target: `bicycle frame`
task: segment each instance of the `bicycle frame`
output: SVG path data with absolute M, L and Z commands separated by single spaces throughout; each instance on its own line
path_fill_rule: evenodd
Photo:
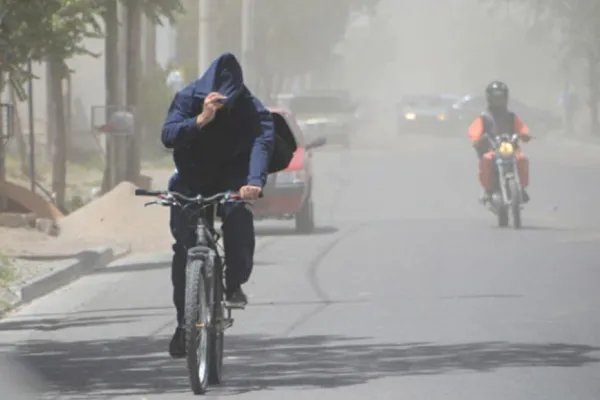
M 188 259 L 201 258 L 203 261 L 203 273 L 208 284 L 208 303 L 210 309 L 214 309 L 215 303 L 214 299 L 215 285 L 221 284 L 224 290 L 223 279 L 226 267 L 225 259 L 218 250 L 218 241 L 221 237 L 214 228 L 214 224 L 216 217 L 217 205 L 211 205 L 205 207 L 198 212 L 201 214 L 196 217 L 196 225 L 195 229 L 196 239 L 196 245 L 187 250 Z M 233 326 L 233 321 L 230 308 L 226 308 L 227 312 L 226 318 L 221 318 L 224 316 L 217 316 L 220 320 L 210 322 L 208 329 L 223 331 Z M 218 271 L 214 268 L 218 266 Z
M 184 212 L 189 204 L 197 204 L 201 207 L 194 216 L 196 220 L 195 227 L 196 240 L 194 246 L 187 249 L 188 263 L 190 259 L 198 258 L 204 261 L 204 273 L 209 286 L 209 304 L 211 308 L 215 305 L 214 298 L 215 283 L 221 285 L 221 289 L 224 289 L 223 277 L 226 269 L 226 259 L 218 252 L 220 236 L 214 228 L 217 208 L 219 204 L 239 198 L 239 196 L 231 192 L 225 192 L 204 198 L 195 197 L 195 198 L 185 196 L 179 193 L 166 190 L 152 190 L 136 189 L 135 196 L 152 196 L 158 199 L 145 205 L 157 204 L 165 206 L 174 206 L 181 207 Z M 223 331 L 233 325 L 233 320 L 231 314 L 232 308 L 226 307 L 227 311 L 227 317 L 218 322 L 217 330 Z M 220 269 L 215 271 L 217 263 Z M 215 272 L 218 280 L 214 280 Z M 214 329 L 214 324 L 210 327 Z M 179 200 L 183 200 L 182 204 Z

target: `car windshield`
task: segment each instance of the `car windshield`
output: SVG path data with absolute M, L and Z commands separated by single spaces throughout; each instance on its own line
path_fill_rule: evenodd
M 407 107 L 422 108 L 443 108 L 452 106 L 456 101 L 458 99 L 448 97 L 430 96 L 411 96 L 403 99 L 402 104 Z
M 349 111 L 349 106 L 348 102 L 341 98 L 333 96 L 304 96 L 300 97 L 294 97 L 289 100 L 289 109 L 296 114 L 321 113 L 345 113 Z

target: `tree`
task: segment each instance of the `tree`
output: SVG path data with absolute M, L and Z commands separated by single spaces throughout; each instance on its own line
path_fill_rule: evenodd
M 125 71 L 127 83 L 125 105 L 120 94 L 118 48 L 119 37 L 118 0 L 96 0 L 96 5 L 102 9 L 101 13 L 106 27 L 105 60 L 106 97 L 105 104 L 107 111 L 106 120 L 109 120 L 111 112 L 124 105 L 130 108 L 137 108 L 140 78 L 139 74 L 141 58 L 135 50 L 140 48 L 141 44 L 140 28 L 142 13 L 146 15 L 155 24 L 161 24 L 161 17 L 166 17 L 173 22 L 176 15 L 183 13 L 184 9 L 181 0 L 120 0 L 126 8 L 126 36 L 127 46 L 130 51 L 127 52 L 127 71 Z M 140 166 L 140 141 L 139 134 L 132 145 L 128 165 L 128 179 L 134 181 L 138 177 Z M 109 191 L 109 164 L 105 169 L 102 185 L 102 192 Z M 109 138 L 110 142 L 115 138 Z
M 321 70 L 330 60 L 335 46 L 342 38 L 346 31 L 350 12 L 374 7 L 378 0 L 331 0 L 327 1 L 315 0 L 306 0 L 299 2 L 284 2 L 276 0 L 264 0 L 258 3 L 256 19 L 260 41 L 268 51 L 265 55 L 267 64 L 281 67 L 293 73 L 300 74 Z
M 255 31 L 256 49 L 255 60 L 258 70 L 258 75 L 263 78 L 268 78 L 268 82 L 261 82 L 256 85 L 263 88 L 259 92 L 264 96 L 280 89 L 274 85 L 294 77 L 321 71 L 331 62 L 334 48 L 344 35 L 351 11 L 372 11 L 380 0 L 305 0 L 301 1 L 261 0 L 255 2 Z M 215 39 L 220 43 L 217 47 L 230 50 L 241 56 L 241 4 L 243 0 L 220 0 L 215 11 Z
M 547 35 L 554 38 L 561 49 L 563 59 L 558 61 L 567 68 L 576 60 L 583 60 L 587 63 L 588 75 L 587 81 L 589 90 L 590 130 L 592 135 L 600 135 L 600 129 L 598 105 L 600 98 L 600 3 L 596 1 L 582 0 L 510 0 L 511 4 L 528 9 L 531 17 L 529 21 L 530 25 L 533 29 L 543 29 Z M 482 0 L 493 6 L 506 5 L 509 0 Z
M 3 10 L 3 18 L 0 27 L 0 40 L 7 43 L 10 51 L 2 63 L 2 72 L 9 75 L 14 81 L 19 97 L 23 100 L 26 96 L 21 84 L 29 78 L 25 68 L 27 61 L 42 61 L 49 57 L 59 60 L 65 60 L 75 55 L 86 54 L 95 55 L 83 47 L 84 40 L 88 38 L 101 38 L 103 34 L 96 18 L 99 9 L 89 2 L 84 0 L 0 0 L 0 10 Z
M 57 127 L 54 143 L 52 189 L 56 196 L 57 205 L 64 208 L 66 187 L 66 129 L 63 97 L 62 92 L 62 81 L 70 72 L 66 65 L 65 61 L 75 55 L 84 54 L 91 54 L 83 45 L 85 38 L 102 38 L 102 31 L 96 18 L 99 10 L 93 3 L 81 0 L 1 0 L 0 8 L 4 13 L 0 34 L 0 39 L 8 44 L 9 50 L 2 63 L 2 73 L 8 75 L 20 99 L 24 100 L 26 95 L 22 85 L 30 77 L 24 67 L 28 61 L 47 61 L 49 65 L 51 88 L 54 96 L 55 116 Z

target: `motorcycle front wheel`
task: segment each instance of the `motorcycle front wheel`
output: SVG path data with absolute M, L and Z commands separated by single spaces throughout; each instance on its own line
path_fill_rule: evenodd
M 498 222 L 498 226 L 501 228 L 507 227 L 509 223 L 509 207 L 503 205 L 499 207 L 497 214 Z
M 510 180 L 507 185 L 510 193 L 511 201 L 511 210 L 513 222 L 513 229 L 520 229 L 522 226 L 521 215 L 520 190 L 519 186 L 515 180 Z

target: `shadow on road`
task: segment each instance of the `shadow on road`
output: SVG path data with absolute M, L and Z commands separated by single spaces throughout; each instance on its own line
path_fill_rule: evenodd
M 122 265 L 94 270 L 91 274 L 111 274 L 115 273 L 136 272 L 164 269 L 171 269 L 171 263 L 162 261 L 161 262 L 143 263 L 122 264 Z M 254 266 L 268 266 L 277 265 L 277 263 L 273 262 L 264 261 L 258 260 L 254 260 Z
M 140 263 L 124 264 L 112 267 L 104 268 L 95 270 L 90 273 L 94 275 L 99 274 L 108 274 L 129 272 L 140 271 L 145 271 L 163 269 L 167 269 L 171 267 L 170 262 L 159 261 L 161 262 L 144 263 Z
M 239 393 L 284 387 L 331 388 L 361 384 L 372 380 L 389 377 L 444 374 L 459 371 L 490 372 L 499 368 L 524 367 L 576 367 L 600 361 L 593 353 L 600 350 L 591 346 L 560 343 L 535 344 L 531 343 L 487 342 L 441 345 L 426 343 L 373 343 L 367 339 L 336 336 L 312 336 L 289 338 L 279 338 L 268 336 L 240 336 L 227 338 L 226 382 L 219 392 Z M 173 393 L 187 391 L 188 387 L 184 362 L 170 360 L 165 351 L 168 337 L 130 337 L 117 340 L 57 342 L 31 342 L 20 350 L 20 357 L 24 363 L 41 375 L 63 395 L 85 395 L 89 399 L 110 392 L 112 396 Z
M 574 228 L 561 227 L 557 226 L 551 226 L 531 225 L 523 225 L 520 229 L 523 231 L 542 231 L 563 232 L 574 232 L 578 230 Z
M 279 227 L 256 227 L 256 237 L 281 236 L 301 236 L 322 235 L 326 235 L 333 234 L 339 231 L 339 229 L 335 227 L 331 226 L 323 226 L 319 227 L 315 227 L 314 231 L 310 234 L 300 234 L 296 232 L 293 228 Z
M 105 316 L 80 316 L 74 317 L 76 314 L 72 316 L 59 316 L 55 318 L 42 318 L 1 322 L 0 325 L 0 331 L 17 331 L 22 330 L 49 331 L 56 331 L 71 328 L 100 326 L 104 326 L 112 324 L 119 324 L 130 323 L 140 319 L 147 315 L 142 313 L 133 314 L 131 310 L 122 310 L 129 312 L 129 314 Z M 160 312 L 153 310 L 151 315 L 160 315 Z M 167 314 L 166 310 L 162 313 Z

